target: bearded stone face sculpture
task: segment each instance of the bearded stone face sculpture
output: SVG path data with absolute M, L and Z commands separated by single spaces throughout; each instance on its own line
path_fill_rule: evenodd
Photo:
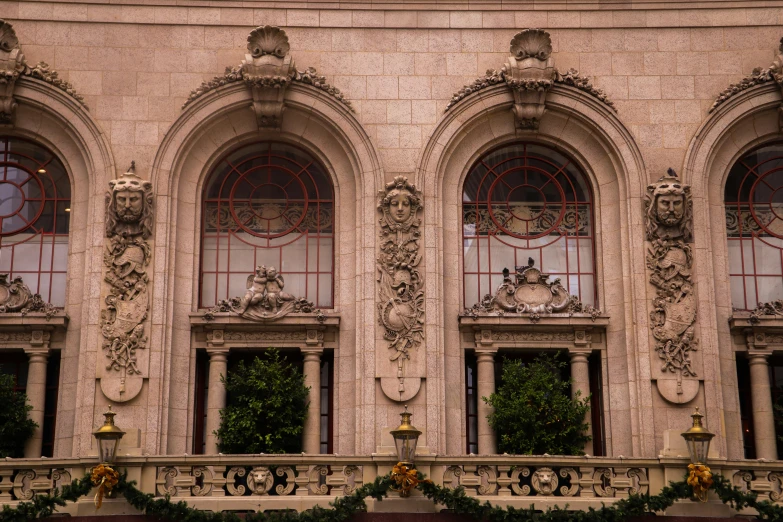
M 677 177 L 673 170 L 669 168 L 667 175 L 647 187 L 647 193 L 645 199 L 645 206 L 647 237 L 649 241 L 660 240 L 681 240 L 687 243 L 692 242 L 692 198 L 689 186 L 683 184 Z
M 120 178 L 109 182 L 109 191 L 106 198 L 106 236 L 111 237 L 115 236 L 130 237 L 141 235 L 142 239 L 148 239 L 152 234 L 152 182 L 141 180 L 135 173 L 135 162 L 127 173 Z

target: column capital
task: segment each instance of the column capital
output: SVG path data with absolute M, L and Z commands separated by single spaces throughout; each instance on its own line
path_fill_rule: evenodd
M 320 362 L 322 355 L 322 350 L 318 349 L 301 349 L 301 353 L 303 354 L 304 360 L 306 362 Z
M 750 365 L 755 365 L 759 364 L 768 365 L 768 358 L 772 355 L 768 352 L 756 351 L 748 351 L 747 353 L 748 361 Z
M 497 353 L 495 350 L 476 350 L 475 355 L 478 362 L 494 362 L 494 359 Z
M 216 361 L 223 362 L 227 361 L 227 357 L 230 349 L 224 348 L 207 348 L 207 353 L 209 356 L 211 362 Z
M 572 362 L 584 362 L 586 363 L 591 352 L 590 350 L 578 349 L 571 349 L 568 353 L 569 357 Z
M 25 353 L 28 357 L 31 362 L 38 361 L 44 362 L 48 359 L 50 352 L 49 348 L 33 347 L 35 348 L 24 348 Z

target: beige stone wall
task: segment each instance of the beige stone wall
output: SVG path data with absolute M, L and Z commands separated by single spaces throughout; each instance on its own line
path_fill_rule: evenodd
M 239 106 L 248 94 L 229 94 L 183 119 L 182 104 L 193 88 L 243 60 L 247 35 L 256 25 L 271 24 L 285 28 L 298 69 L 314 67 L 351 100 L 356 115 L 321 105 L 312 125 L 304 108 L 291 108 L 282 134 L 319 151 L 338 188 L 341 269 L 336 276 L 336 310 L 342 316 L 341 352 L 337 354 L 336 452 L 369 453 L 381 444 L 382 429 L 396 423 L 399 406 L 386 399 L 375 382 L 374 358 L 386 353 L 375 318 L 375 192 L 396 174 L 405 174 L 425 190 L 424 269 L 427 279 L 426 380 L 412 408 L 431 452 L 464 452 L 463 359 L 457 340 L 456 313 L 460 310 L 459 185 L 473 158 L 494 144 L 513 139 L 537 139 L 564 148 L 583 163 L 598 200 L 597 264 L 600 306 L 612 316 L 604 359 L 607 390 L 607 434 L 613 455 L 656 456 L 663 445 L 663 430 L 685 427 L 689 406 L 705 405 L 722 455 L 742 457 L 731 342 L 726 321 L 730 313 L 720 210 L 721 184 L 731 160 L 714 161 L 722 152 L 717 141 L 732 142 L 732 155 L 778 133 L 773 124 L 776 92 L 754 125 L 733 119 L 707 139 L 708 110 L 719 92 L 755 68 L 769 66 L 783 34 L 783 8 L 743 3 L 731 8 L 676 8 L 652 3 L 621 10 L 590 3 L 567 11 L 556 5 L 438 5 L 298 4 L 289 9 L 260 2 L 207 7 L 193 6 L 1 1 L 0 16 L 12 22 L 29 63 L 47 61 L 84 96 L 90 114 L 110 151 L 107 166 L 70 158 L 67 146 L 57 147 L 75 179 L 74 201 L 90 201 L 77 223 L 100 223 L 104 184 L 135 160 L 138 174 L 155 182 L 157 197 L 152 343 L 160 350 L 151 371 L 155 373 L 140 401 L 125 411 L 142 432 L 141 448 L 147 453 L 190 452 L 193 362 L 186 316 L 195 309 L 200 185 L 216 155 L 236 144 L 275 133 L 257 134 L 250 111 Z M 650 381 L 648 306 L 652 292 L 646 283 L 641 201 L 646 183 L 659 178 L 671 166 L 694 185 L 701 348 L 704 359 L 704 385 L 693 405 L 675 408 L 659 397 Z M 576 69 L 609 95 L 618 111 L 595 111 L 561 93 L 563 105 L 544 117 L 539 133 L 516 133 L 508 107 L 511 95 L 499 92 L 493 102 L 465 99 L 457 117 L 442 112 L 454 92 L 505 61 L 513 34 L 530 26 L 550 31 L 558 70 Z M 99 296 L 80 297 L 82 290 L 99 287 L 101 237 L 73 227 L 69 312 L 72 319 L 62 378 L 57 455 L 86 454 L 96 414 L 104 405 L 94 378 Z M 47 134 L 30 123 L 28 136 Z M 306 91 L 289 95 L 307 105 Z M 23 102 L 17 129 L 26 128 Z M 729 138 L 719 131 L 736 124 Z

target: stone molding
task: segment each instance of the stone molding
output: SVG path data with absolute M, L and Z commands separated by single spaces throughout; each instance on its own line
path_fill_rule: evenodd
M 343 103 L 353 112 L 351 104 L 338 89 L 326 82 L 326 78 L 317 74 L 316 69 L 311 67 L 301 71 L 296 69 L 290 53 L 290 47 L 286 33 L 278 27 L 267 25 L 258 27 L 249 34 L 247 47 L 248 52 L 240 65 L 236 67 L 227 67 L 225 74 L 204 82 L 196 89 L 192 91 L 184 104 L 183 109 L 204 94 L 230 83 L 242 81 L 250 88 L 253 98 L 252 108 L 256 116 L 259 127 L 280 128 L 285 107 L 284 99 L 286 90 L 292 82 L 299 82 L 320 89 Z
M 42 80 L 65 92 L 86 108 L 83 97 L 78 94 L 70 83 L 59 78 L 58 73 L 49 67 L 48 63 L 40 62 L 33 66 L 28 64 L 22 51 L 12 24 L 0 18 L 0 124 L 12 124 L 17 105 L 14 95 L 16 83 L 20 77 L 30 77 Z
M 499 70 L 488 70 L 486 74 L 456 92 L 447 105 L 444 112 L 469 95 L 491 86 L 505 83 L 511 90 L 515 99 L 513 111 L 519 129 L 536 130 L 546 109 L 547 92 L 557 83 L 571 86 L 583 91 L 599 100 L 615 111 L 614 106 L 603 91 L 592 86 L 588 78 L 579 75 L 578 71 L 571 69 L 563 73 L 555 69 L 550 36 L 548 32 L 538 29 L 527 29 L 516 34 L 510 43 L 510 51 L 512 55 Z

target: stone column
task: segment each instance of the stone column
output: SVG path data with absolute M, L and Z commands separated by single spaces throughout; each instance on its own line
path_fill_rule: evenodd
M 303 452 L 309 454 L 320 454 L 320 421 L 321 407 L 320 394 L 321 350 L 303 350 L 304 360 L 304 370 L 305 386 L 310 388 L 308 396 L 309 406 L 304 428 L 303 437 Z
M 220 425 L 220 410 L 224 408 L 226 404 L 226 390 L 220 376 L 226 376 L 227 370 L 227 360 L 228 350 L 223 349 L 219 350 L 207 350 L 210 357 L 209 362 L 209 382 L 207 408 L 206 429 L 205 454 L 218 454 L 218 440 L 214 432 L 217 431 Z
M 495 355 L 495 351 L 476 351 L 477 365 L 477 386 L 478 396 L 477 400 L 478 450 L 479 455 L 497 454 L 496 436 L 488 421 L 487 416 L 492 412 L 492 408 L 482 400 L 482 397 L 488 397 L 495 392 L 494 359 Z
M 29 417 L 38 425 L 30 439 L 26 441 L 24 452 L 25 458 L 37 458 L 41 457 L 46 390 L 46 379 L 48 355 L 48 349 L 42 350 L 33 350 L 27 351 L 29 361 L 26 394 L 32 409 L 29 413 Z
M 572 383 L 572 398 L 576 397 L 577 392 L 580 392 L 580 397 L 582 400 L 590 394 L 590 380 L 588 358 L 589 353 L 583 352 L 569 352 L 570 360 L 570 367 Z M 585 420 L 588 424 L 587 435 L 592 436 L 591 416 L 588 411 Z M 588 441 L 585 445 L 584 451 L 588 454 L 592 454 L 592 441 Z
M 748 357 L 750 369 L 751 391 L 755 445 L 756 449 L 756 457 L 771 460 L 777 460 L 776 437 L 769 374 L 768 353 L 753 353 L 749 352 Z

